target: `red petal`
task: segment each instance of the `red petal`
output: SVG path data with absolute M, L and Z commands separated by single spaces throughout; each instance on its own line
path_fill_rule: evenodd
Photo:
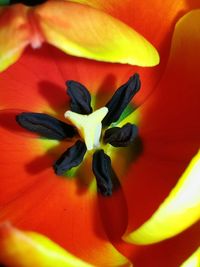
M 0 257 L 1 265 L 4 266 L 16 267 L 19 266 L 28 267 L 33 266 L 42 267 L 46 266 L 53 267 L 55 266 L 60 267 L 66 266 L 71 267 L 79 266 L 86 267 L 93 267 L 86 263 L 75 257 L 62 248 L 52 241 L 45 236 L 35 232 L 22 231 L 15 228 L 8 222 L 6 222 L 0 225 Z
M 38 109 L 38 112 L 45 112 L 52 111 L 51 105 L 55 108 L 59 108 L 63 107 L 65 103 L 67 103 L 65 96 L 64 88 L 64 79 L 53 57 L 50 57 L 50 51 L 46 47 L 42 47 L 44 48 L 36 51 L 29 49 L 27 51 L 16 64 L 12 66 L 5 72 L 1 74 L 0 85 L 2 89 L 0 93 L 1 101 L 1 108 L 6 108 L 30 110 L 34 110 Z M 49 77 L 51 77 L 51 81 L 49 81 Z M 46 107 L 46 110 L 43 108 Z
M 142 80 L 142 86 L 143 93 L 146 93 L 145 98 L 154 90 L 162 74 L 165 69 L 169 54 L 172 35 L 173 33 L 175 24 L 179 18 L 192 9 L 200 7 L 198 0 L 184 0 L 176 1 L 170 0 L 166 1 L 154 0 L 143 1 L 139 0 L 126 0 L 122 1 L 116 0 L 72 0 L 75 2 L 86 4 L 104 11 L 121 20 L 135 29 L 154 45 L 158 50 L 161 60 L 160 65 L 155 68 L 131 68 L 129 74 L 136 71 L 141 74 Z M 135 97 L 141 102 L 144 98 L 139 95 Z
M 135 163 L 133 163 L 123 184 L 127 200 L 129 221 L 128 231 L 135 229 L 151 216 L 158 206 L 164 200 L 183 172 L 192 158 L 196 153 L 199 147 L 200 126 L 198 115 L 200 111 L 199 104 L 199 90 L 200 84 L 198 63 L 200 62 L 200 55 L 198 47 L 200 46 L 199 31 L 199 21 L 200 11 L 193 11 L 181 19 L 178 24 L 174 35 L 170 60 L 165 74 L 155 93 L 151 97 L 140 109 L 141 115 L 141 123 L 139 126 L 139 130 L 143 143 L 143 153 Z M 199 245 L 199 223 L 197 223 L 182 233 L 170 239 L 154 245 L 146 246 L 132 246 L 121 244 L 115 245 L 138 266 L 173 267 L 179 266 Z
M 133 163 L 125 180 L 124 187 L 127 199 L 129 216 L 129 222 L 128 231 L 132 231 L 148 218 L 168 194 L 186 168 L 192 157 L 196 154 L 199 147 L 200 139 L 200 122 L 198 117 L 200 112 L 199 100 L 200 94 L 199 88 L 200 86 L 199 69 L 200 55 L 199 49 L 200 43 L 199 33 L 200 27 L 200 11 L 196 10 L 183 17 L 177 24 L 173 39 L 171 53 L 168 65 L 165 73 L 156 91 L 146 103 L 141 107 L 141 123 L 139 127 L 144 149 L 142 155 L 137 162 Z M 192 244 L 188 243 L 187 245 L 188 249 Z M 192 235 L 195 241 L 195 235 Z
M 98 208 L 96 194 L 96 187 L 93 191 L 86 182 L 81 181 L 81 176 L 73 179 L 55 176 L 52 166 L 53 163 L 58 157 L 70 144 L 66 143 L 61 147 L 56 146 L 57 143 L 50 141 L 25 138 L 9 131 L 1 127 L 1 166 L 0 221 L 9 220 L 18 226 L 24 229 L 37 231 L 46 235 L 61 245 L 73 254 L 82 259 L 98 266 L 106 266 L 107 263 L 114 267 L 116 263 L 121 264 L 129 263 L 122 255 L 118 253 L 110 243 L 103 229 Z M 88 176 L 92 177 L 92 172 L 87 170 Z M 46 146 L 52 148 L 47 152 Z M 91 168 L 90 164 L 87 168 Z
M 41 232 L 60 244 L 76 256 L 96 265 L 103 266 L 108 263 L 113 267 L 117 263 L 121 264 L 128 263 L 126 259 L 118 253 L 110 243 L 104 231 L 99 212 L 98 203 L 96 196 L 96 189 L 91 191 L 87 182 L 82 181 L 81 177 L 72 179 L 63 179 L 55 175 L 52 168 L 53 163 L 71 144 L 64 142 L 59 147 L 57 142 L 38 139 L 28 138 L 20 134 L 20 130 L 15 123 L 15 109 L 18 108 L 30 111 L 43 112 L 50 114 L 57 112 L 62 119 L 68 105 L 64 82 L 68 79 L 74 79 L 79 80 L 80 75 L 83 83 L 89 84 L 89 79 L 94 88 L 102 82 L 109 72 L 105 70 L 106 64 L 98 63 L 95 69 L 99 71 L 98 81 L 95 82 L 97 75 L 93 69 L 92 76 L 90 72 L 95 64 L 90 61 L 81 60 L 76 63 L 73 57 L 69 57 L 48 46 L 44 46 L 33 54 L 32 50 L 28 50 L 17 63 L 1 75 L 0 84 L 4 89 L 0 91 L 1 105 L 6 111 L 1 111 L 0 118 L 1 128 L 0 133 L 2 145 L 1 150 L 0 215 L 1 222 L 9 218 L 15 225 L 25 229 Z M 118 65 L 110 65 L 109 69 L 116 79 L 116 73 L 120 73 Z M 85 168 L 83 177 L 92 177 L 91 164 Z M 78 62 L 82 67 L 78 68 Z M 51 82 L 48 81 L 51 76 Z
M 8 71 L 1 73 L 0 88 L 5 89 L 0 91 L 1 104 L 0 108 L 9 109 L 19 109 L 30 110 L 40 112 L 58 112 L 63 115 L 66 110 L 68 99 L 65 92 L 65 81 L 73 79 L 82 83 L 94 94 L 98 92 L 97 97 L 103 100 L 102 105 L 106 103 L 113 92 L 122 84 L 127 81 L 130 76 L 136 69 L 126 65 L 105 63 L 69 56 L 48 45 L 43 45 L 42 48 L 37 50 L 27 49 L 18 62 L 7 70 Z M 152 82 L 151 77 L 145 75 L 146 73 L 144 69 L 140 73 L 142 81 L 142 88 L 136 97 L 136 104 L 141 102 L 146 98 L 149 93 L 149 87 L 144 85 Z M 50 82 L 49 77 L 51 77 Z
M 71 1 L 89 5 L 104 11 L 114 16 L 136 29 L 142 34 L 149 40 L 154 43 L 155 46 L 160 48 L 164 45 L 162 52 L 164 52 L 166 45 L 166 39 L 168 47 L 170 44 L 170 40 L 173 30 L 174 26 L 176 22 L 182 15 L 186 13 L 190 10 L 195 8 L 199 8 L 199 2 L 195 0 L 189 0 L 187 1 L 181 0 L 177 2 L 170 0 L 163 2 L 159 0 L 152 0 L 146 1 L 134 0 L 136 1 L 128 0 L 121 1 L 115 0 L 73 0 Z

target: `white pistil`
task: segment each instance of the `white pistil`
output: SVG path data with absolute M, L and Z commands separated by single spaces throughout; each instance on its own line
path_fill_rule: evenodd
M 100 145 L 100 139 L 102 127 L 102 121 L 108 112 L 108 108 L 107 107 L 103 107 L 99 109 L 88 115 L 84 115 L 80 114 L 70 111 L 68 111 L 64 114 L 65 118 L 66 118 L 74 124 L 78 130 L 80 135 L 84 140 L 87 148 L 89 150 L 96 148 Z

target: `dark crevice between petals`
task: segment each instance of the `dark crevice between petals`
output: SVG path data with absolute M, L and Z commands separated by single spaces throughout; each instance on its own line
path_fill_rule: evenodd
M 121 242 L 121 238 L 125 231 L 126 231 L 128 218 L 128 214 L 127 205 L 124 193 L 120 183 L 115 173 L 113 172 L 112 180 L 113 184 L 113 190 L 112 197 L 110 198 L 104 197 L 99 194 L 98 199 L 99 208 L 103 225 L 106 233 L 110 241 L 116 244 Z
M 112 195 L 113 185 L 112 181 L 112 177 L 113 173 L 111 165 L 111 160 L 109 156 L 105 154 L 103 150 L 99 150 L 95 152 L 93 156 L 92 166 L 93 172 L 96 178 L 97 186 L 99 192 L 104 196 L 108 196 Z
M 76 133 L 76 131 L 74 127 L 63 122 L 57 119 L 46 114 L 40 113 L 39 113 L 24 112 L 16 116 L 16 120 L 20 126 L 32 132 L 38 133 L 40 135 L 49 139 L 62 140 L 66 138 L 72 138 Z
M 71 98 L 70 107 L 71 111 L 81 114 L 85 114 L 87 115 L 91 113 L 92 112 L 91 101 L 91 96 L 89 92 L 86 88 L 86 87 L 81 84 L 81 83 L 74 81 L 68 81 L 66 82 L 67 88 L 67 93 Z
M 117 121 L 123 112 L 134 96 L 139 90 L 141 85 L 140 79 L 138 74 L 136 73 L 123 85 L 119 88 L 117 90 L 114 94 L 110 100 L 106 105 L 109 111 L 105 117 L 102 122 L 103 127 L 107 127 L 108 126 L 112 123 Z
M 54 164 L 53 166 L 54 170 L 57 175 L 62 175 L 67 171 L 74 167 L 78 166 L 83 160 L 85 154 L 87 150 L 85 143 L 79 140 L 75 143 L 75 144 L 66 150 L 61 156 Z
M 107 130 L 106 131 L 103 138 L 105 143 L 108 143 L 115 147 L 125 147 L 131 144 L 134 140 L 138 133 L 138 129 L 137 126 L 129 123 L 128 123 L 121 127 L 114 127 Z
M 12 4 L 16 4 L 20 3 L 25 5 L 28 6 L 34 6 L 47 2 L 47 0 L 9 0 L 11 1 L 8 3 Z

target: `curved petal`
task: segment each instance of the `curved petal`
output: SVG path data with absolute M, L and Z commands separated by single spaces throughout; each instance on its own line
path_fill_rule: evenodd
M 198 248 L 186 261 L 179 267 L 198 267 L 200 264 L 200 248 Z
M 199 245 L 199 241 L 200 231 L 199 223 L 195 224 L 182 233 L 174 237 L 158 243 L 150 245 L 143 246 L 139 245 L 135 245 L 126 243 L 128 245 L 135 247 L 135 254 L 133 250 L 133 252 L 129 254 L 129 258 L 133 260 L 134 264 L 137 266 L 148 266 L 161 267 L 159 266 L 166 267 L 174 267 L 181 266 L 182 263 L 192 255 Z M 127 248 L 126 249 L 124 255 L 128 255 L 126 252 Z M 122 252 L 123 254 L 123 249 Z
M 38 140 L 34 138 L 28 138 L 30 134 L 25 132 L 21 133 L 22 129 L 13 124 L 16 112 L 8 109 L 23 109 L 23 111 L 30 111 L 43 112 L 54 115 L 62 120 L 68 104 L 64 82 L 68 79 L 80 80 L 89 86 L 90 91 L 103 83 L 109 73 L 120 73 L 121 66 L 112 65 L 106 71 L 104 64 L 70 57 L 51 47 L 45 45 L 40 49 L 34 52 L 29 48 L 18 62 L 1 75 L 0 87 L 5 90 L 0 90 L 1 108 L 8 108 L 0 113 L 1 127 L 0 133 L 2 145 L 1 149 L 0 215 L 0 220 L 3 221 L 9 218 L 14 223 L 20 227 L 29 230 L 37 231 L 46 235 L 61 245 L 74 255 L 96 265 L 104 266 L 108 265 L 113 266 L 117 263 L 130 266 L 129 262 L 111 245 L 104 231 L 97 206 L 96 189 L 90 189 L 90 182 L 88 177 L 92 177 L 91 162 L 85 164 L 78 174 L 78 178 L 64 179 L 55 175 L 52 166 L 59 157 L 72 143 L 64 143 L 59 147 L 57 141 Z M 94 75 L 88 73 L 90 69 Z M 95 78 L 98 72 L 98 80 Z
M 131 233 L 126 233 L 123 237 L 125 241 L 132 243 L 143 244 L 151 244 L 171 237 L 181 232 L 200 219 L 200 178 L 199 180 L 200 172 L 200 150 L 199 152 L 192 161 L 178 182 L 169 195 L 150 219 L 146 222 L 138 229 Z
M 71 0 L 69 1 L 84 4 L 85 4 L 103 11 L 121 20 L 135 29 L 141 33 L 157 47 L 161 48 L 163 46 L 162 52 L 164 52 L 164 46 L 166 50 L 166 44 L 169 48 L 170 43 L 170 39 L 172 34 L 174 25 L 179 18 L 190 10 L 199 7 L 199 2 L 195 0 L 185 0 L 175 1 L 171 0 L 163 2 L 159 0 L 150 0 L 146 1 L 134 0 L 136 1 L 128 0 L 121 1 L 115 0 Z
M 28 267 L 33 266 L 42 267 L 47 266 L 51 267 L 56 266 L 61 267 L 66 266 L 73 267 L 78 266 L 87 267 L 91 267 L 92 265 L 86 263 L 75 257 L 56 244 L 46 237 L 42 235 L 35 232 L 29 232 L 21 231 L 13 227 L 9 223 L 5 223 L 0 226 L 0 260 L 1 264 L 12 267 L 19 266 Z
M 108 240 L 102 224 L 95 192 L 92 184 L 90 190 L 90 176 L 92 178 L 91 161 L 82 166 L 78 175 L 78 179 L 74 178 L 65 179 L 54 175 L 52 165 L 67 148 L 73 144 L 64 142 L 60 147 L 58 141 L 36 140 L 35 136 L 24 130 L 15 123 L 16 112 L 27 111 L 43 112 L 54 115 L 63 121 L 65 111 L 69 104 L 65 91 L 64 81 L 68 79 L 80 80 L 84 84 L 86 84 L 92 93 L 100 86 L 106 90 L 114 88 L 115 80 L 123 79 L 127 68 L 113 64 L 113 65 L 70 57 L 48 45 L 44 45 L 41 49 L 33 52 L 31 48 L 26 51 L 18 62 L 1 75 L 0 87 L 5 90 L 0 90 L 1 108 L 8 108 L 0 113 L 0 133 L 2 145 L 1 149 L 0 216 L 0 220 L 3 221 L 9 218 L 13 222 L 20 227 L 29 230 L 37 231 L 46 235 L 64 247 L 71 253 L 84 260 L 102 266 L 108 265 L 113 266 L 117 263 L 130 266 L 129 262 L 115 250 Z M 110 73 L 114 79 L 108 79 Z
M 0 46 L 0 71 L 4 70 L 19 59 L 25 47 L 29 44 L 30 36 L 30 28 L 27 22 L 26 15 L 27 17 L 27 8 L 21 5 L 17 5 L 12 7 L 6 8 L 1 12 L 0 17 L 0 41 L 1 39 Z
M 71 1 L 89 5 L 105 12 L 124 22 L 141 34 L 156 47 L 160 55 L 161 61 L 158 67 L 149 69 L 140 68 L 130 69 L 128 77 L 135 72 L 140 73 L 142 82 L 142 92 L 148 90 L 146 97 L 154 90 L 166 67 L 166 63 L 168 59 L 169 55 L 172 36 L 176 22 L 187 12 L 192 9 L 200 7 L 198 0 L 182 0 L 176 1 L 170 0 L 166 1 L 154 0 L 143 1 L 139 0 L 125 0 L 121 1 L 117 0 L 69 0 Z M 135 98 L 141 100 L 140 94 Z
M 153 66 L 159 64 L 159 56 L 155 48 L 139 34 L 125 24 L 105 13 L 97 10 L 85 5 L 62 1 L 51 1 L 43 5 L 37 7 L 34 11 L 34 13 L 46 40 L 51 44 L 61 49 L 69 54 L 102 61 L 125 63 L 142 66 Z
M 199 53 L 200 39 L 199 33 L 200 27 L 200 10 L 194 10 L 183 17 L 178 23 L 173 37 L 171 53 L 167 69 L 157 89 L 150 99 L 144 104 L 140 110 L 140 115 L 141 121 L 138 126 L 143 145 L 143 151 L 137 162 L 131 166 L 124 182 L 124 188 L 128 205 L 129 215 L 129 224 L 127 230 L 128 234 L 140 226 L 146 220 L 150 217 L 167 196 L 192 159 L 199 149 L 200 123 L 198 116 L 200 110 L 199 101 L 200 93 L 199 89 L 200 85 L 199 73 L 200 51 Z M 137 202 L 137 206 L 133 204 Z
M 57 141 L 24 137 L 11 131 L 5 127 L 1 127 L 0 133 L 2 145 L 1 146 L 1 160 L 0 164 L 1 170 L 0 193 L 0 221 L 2 222 L 9 219 L 12 223 L 20 228 L 38 232 L 44 234 L 63 247 L 75 256 L 97 266 L 116 266 L 116 262 L 119 266 L 130 266 L 128 260 L 119 253 L 110 243 L 104 231 L 99 212 L 97 207 L 98 203 L 96 190 L 90 181 L 83 180 L 92 177 L 91 165 L 86 163 L 84 171 L 81 168 L 76 178 L 59 177 L 55 175 L 52 167 L 55 161 L 71 144 L 64 141 L 60 147 Z M 88 176 L 84 175 L 88 172 Z
M 84 59 L 67 55 L 55 48 L 44 43 L 41 48 L 36 50 L 29 48 L 25 51 L 17 63 L 13 65 L 1 74 L 0 83 L 0 88 L 4 88 L 0 92 L 0 108 L 22 109 L 30 112 L 30 106 L 38 108 L 31 111 L 40 112 L 42 112 L 51 114 L 56 112 L 62 115 L 59 119 L 63 120 L 63 115 L 69 105 L 69 98 L 66 94 L 65 89 L 65 82 L 68 80 L 74 80 L 80 82 L 86 86 L 94 99 L 95 94 L 98 101 L 99 106 L 105 105 L 112 93 L 130 77 L 129 71 L 131 67 L 127 65 L 119 64 L 113 64 Z M 143 82 L 142 90 L 139 93 L 136 103 L 143 101 L 149 93 L 149 87 L 145 86 Z M 145 78 L 145 74 L 143 71 L 142 75 L 142 79 L 146 84 L 149 80 Z

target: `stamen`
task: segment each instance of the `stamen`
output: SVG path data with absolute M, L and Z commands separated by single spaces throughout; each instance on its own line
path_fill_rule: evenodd
M 67 149 L 55 163 L 53 167 L 56 174 L 58 175 L 62 175 L 67 171 L 74 167 L 78 166 L 82 161 L 86 152 L 86 147 L 83 141 L 78 140 L 73 146 Z
M 47 2 L 47 0 L 10 0 L 10 4 L 14 4 L 21 3 L 27 6 L 34 6 Z
M 58 160 L 53 165 L 54 170 L 57 175 L 62 175 L 72 168 L 78 166 L 82 161 L 87 150 L 91 150 L 99 148 L 102 129 L 102 125 L 105 127 L 118 120 L 128 104 L 140 88 L 140 82 L 139 75 L 135 74 L 123 85 L 116 91 L 106 106 L 92 112 L 91 101 L 91 97 L 89 91 L 80 83 L 73 81 L 66 81 L 67 93 L 70 97 L 71 101 L 70 106 L 72 108 L 63 115 L 76 126 L 77 130 L 84 141 L 78 141 L 64 152 Z M 73 126 L 56 119 L 46 114 L 37 113 L 24 112 L 16 116 L 16 121 L 24 128 L 51 139 L 61 140 L 68 137 L 70 138 L 77 134 L 77 132 Z M 96 179 L 98 191 L 104 196 L 108 196 L 112 195 L 113 188 L 120 185 L 116 175 L 111 165 L 111 158 L 103 152 L 105 151 L 101 149 L 96 151 L 93 155 L 92 168 Z M 116 147 L 124 147 L 129 145 L 135 138 L 138 132 L 136 125 L 128 123 L 121 127 L 116 127 L 106 130 L 103 138 L 104 142 Z M 125 117 L 125 111 L 123 115 Z
M 139 91 L 141 84 L 139 77 L 139 76 L 136 72 L 128 81 L 128 82 L 121 86 L 114 94 L 110 100 L 106 105 L 109 111 L 108 113 L 102 122 L 103 127 L 109 126 L 112 122 L 116 122 L 119 118 L 124 110 L 127 106 L 135 94 Z
M 118 127 L 114 127 L 107 130 L 106 131 L 104 137 L 104 142 L 106 143 L 110 143 L 112 146 L 117 147 L 125 147 L 131 144 L 137 135 L 138 134 L 138 130 L 137 126 L 129 123 L 126 123 L 122 128 Z
M 86 87 L 82 85 L 82 84 L 75 81 L 67 81 L 66 84 L 68 88 L 67 89 L 67 94 L 71 97 L 71 101 L 70 106 L 71 111 L 81 114 L 89 115 L 92 111 L 91 102 L 91 97 L 89 92 L 86 88 Z
M 112 186 L 113 188 L 112 181 L 112 173 L 111 160 L 109 156 L 105 154 L 103 150 L 99 150 L 94 153 L 93 158 L 92 166 L 94 175 L 95 175 L 97 184 L 97 187 L 100 193 L 104 196 L 108 196 L 112 195 Z
M 19 125 L 28 130 L 37 133 L 42 136 L 46 137 L 50 139 L 62 140 L 66 138 L 72 138 L 76 133 L 76 131 L 73 126 L 67 124 L 61 121 L 46 114 L 40 113 L 36 113 L 24 112 L 16 116 L 16 120 L 19 124 Z

